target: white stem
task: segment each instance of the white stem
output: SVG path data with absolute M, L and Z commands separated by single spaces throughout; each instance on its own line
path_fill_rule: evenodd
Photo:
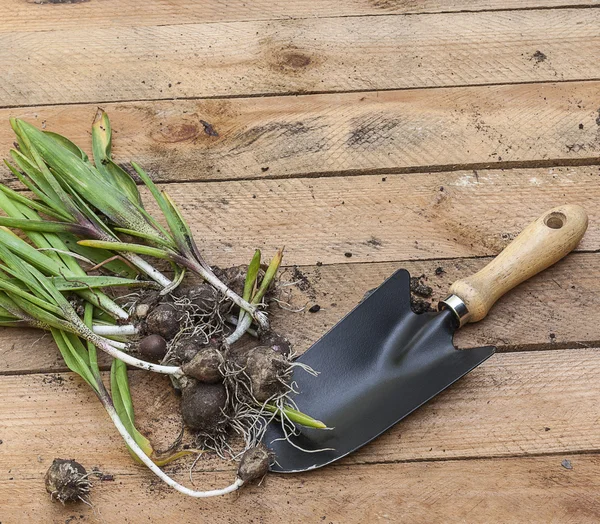
M 125 336 L 134 335 L 138 333 L 139 331 L 138 327 L 132 324 L 117 326 L 119 325 L 93 325 L 93 332 L 99 335 L 106 336 Z
M 172 282 L 168 278 L 146 261 L 138 255 L 133 253 L 123 253 L 123 256 L 131 262 L 139 269 L 163 287 L 169 286 Z
M 129 447 L 144 464 L 156 475 L 167 484 L 176 490 L 186 495 L 196 498 L 205 498 L 227 494 L 237 490 L 243 485 L 243 481 L 237 477 L 234 483 L 225 488 L 216 490 L 204 491 L 198 491 L 192 490 L 180 484 L 163 472 L 142 450 L 131 436 L 121 421 L 114 407 L 110 405 L 104 405 L 115 426 L 126 443 Z
M 120 344 L 103 338 L 90 331 L 89 332 L 81 335 L 96 346 L 114 358 L 121 360 L 127 364 L 145 370 L 179 377 L 183 376 L 183 372 L 179 366 L 169 366 L 159 365 L 147 362 L 134 357 L 114 347 L 115 344 L 121 345 Z
M 242 319 L 237 325 L 235 331 L 226 337 L 225 341 L 229 346 L 236 342 L 241 338 L 251 325 L 252 321 L 252 317 L 248 314 L 245 314 Z
M 81 296 L 93 304 L 96 305 L 105 311 L 111 314 L 115 319 L 125 320 L 129 319 L 129 314 L 108 297 L 104 295 L 99 295 L 88 289 L 78 292 Z

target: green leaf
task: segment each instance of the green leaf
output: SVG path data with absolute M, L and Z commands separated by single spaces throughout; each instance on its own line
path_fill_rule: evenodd
M 249 301 L 251 300 L 253 292 L 254 292 L 260 267 L 261 259 L 261 252 L 257 249 L 254 254 L 252 259 L 248 267 L 248 271 L 246 276 L 244 288 L 243 292 L 243 296 L 244 300 Z
M 76 237 L 69 234 L 64 234 L 60 237 L 69 250 L 74 252 L 90 260 L 96 265 L 102 264 L 102 268 L 107 270 L 114 274 L 123 277 L 134 278 L 139 272 L 119 258 L 106 262 L 108 260 L 114 257 L 116 253 L 103 249 L 98 249 L 79 245 Z
M 114 186 L 106 181 L 102 175 L 90 164 L 83 161 L 75 154 L 59 146 L 50 138 L 33 126 L 21 120 L 16 120 L 23 136 L 26 136 L 30 143 L 49 166 L 75 191 L 87 201 L 106 215 L 116 224 L 129 228 L 152 234 L 154 230 L 148 223 L 135 205 L 121 191 L 115 191 Z
M 46 205 L 38 201 L 28 198 L 23 194 L 15 191 L 1 184 L 0 185 L 0 190 L 8 196 L 12 200 L 51 217 L 59 220 L 64 219 L 68 219 L 71 217 L 61 215 Z M 5 160 L 5 163 L 11 171 L 16 172 L 13 166 Z
M 79 245 L 117 251 L 129 252 L 134 253 L 151 256 L 163 259 L 170 259 L 176 254 L 169 251 L 139 244 L 102 241 L 96 240 L 80 240 L 78 243 Z
M 52 328 L 51 333 L 68 368 L 82 377 L 96 393 L 99 393 L 99 388 L 95 378 L 90 368 L 89 355 L 79 338 L 74 335 Z
M 252 303 L 256 304 L 260 303 L 260 302 L 267 291 L 274 278 L 281 263 L 283 256 L 283 248 L 276 253 L 276 254 L 271 261 L 267 269 L 263 278 L 260 286 L 258 290 L 252 299 Z
M 38 220 L 20 219 L 0 216 L 0 226 L 10 227 L 20 229 L 24 231 L 44 232 L 55 233 L 65 233 L 84 234 L 86 229 L 78 227 L 78 225 L 66 222 L 59 222 Z M 2 206 L 2 209 L 6 211 L 6 207 Z
M 157 288 L 161 286 L 153 282 L 140 280 L 109 276 L 76 276 L 67 278 L 61 277 L 50 277 L 49 279 L 58 291 L 71 291 L 85 289 L 92 289 L 108 287 L 148 287 Z
M 282 417 L 282 411 L 284 412 L 286 417 L 291 421 L 297 424 L 307 427 L 319 429 L 327 429 L 327 427 L 324 423 L 288 406 L 286 406 L 281 410 L 275 406 L 270 404 L 265 404 L 264 408 L 268 411 L 276 414 Z
M 92 145 L 95 164 L 98 171 L 104 176 L 105 180 L 112 184 L 116 189 L 121 191 L 126 194 L 130 201 L 138 206 L 142 206 L 142 201 L 136 183 L 126 171 L 112 161 L 111 154 L 111 146 L 112 134 L 110 122 L 108 116 L 103 110 L 99 108 L 92 126 Z
M 81 148 L 65 137 L 57 133 L 49 131 L 44 131 L 45 134 L 53 139 L 59 146 L 63 147 L 68 150 L 75 155 L 79 157 L 85 162 L 89 162 L 89 159 L 87 155 Z
M 126 428 L 128 432 L 148 457 L 152 457 L 153 449 L 149 440 L 140 433 L 135 426 L 135 420 L 133 403 L 130 392 L 126 365 L 121 361 L 116 359 L 112 362 L 110 379 L 111 381 L 111 393 L 114 405 L 118 415 L 121 421 Z M 131 455 L 137 463 L 141 463 L 139 458 L 128 448 Z
M 119 227 L 115 227 L 114 230 L 121 233 L 136 237 L 141 238 L 150 242 L 170 249 L 172 247 L 172 243 L 154 235 L 150 235 L 133 230 Z

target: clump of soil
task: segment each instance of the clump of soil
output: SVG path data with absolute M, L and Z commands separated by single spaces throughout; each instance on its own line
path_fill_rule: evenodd
M 74 460 L 55 459 L 45 475 L 45 486 L 47 491 L 50 495 L 52 500 L 57 500 L 64 504 L 68 502 L 82 501 L 87 502 L 91 486 L 87 472 L 83 466 Z
M 211 384 L 216 383 L 222 380 L 222 374 L 220 369 L 224 362 L 224 358 L 220 351 L 215 346 L 206 346 L 196 353 L 196 355 L 188 362 L 182 365 L 182 369 L 186 376 L 194 378 L 201 382 Z
M 249 350 L 240 353 L 235 356 L 235 363 L 242 369 L 250 382 L 252 396 L 259 402 L 265 402 L 270 399 L 286 393 L 288 388 L 290 363 L 287 358 L 280 353 L 275 352 L 271 347 L 265 346 L 257 346 Z
M 423 282 L 425 275 L 420 276 L 410 278 L 410 291 L 411 295 L 410 300 L 411 307 L 414 313 L 419 314 L 435 310 L 434 309 L 430 301 L 425 299 L 432 297 L 433 289 Z
M 227 421 L 226 409 L 227 407 L 227 393 L 223 383 L 213 384 L 208 384 L 190 379 L 183 391 L 181 406 L 181 411 L 184 423 L 190 429 L 207 433 L 212 434 L 216 433 Z
M 245 451 L 239 464 L 237 476 L 245 482 L 263 478 L 268 472 L 271 460 L 271 457 L 268 450 L 262 443 Z

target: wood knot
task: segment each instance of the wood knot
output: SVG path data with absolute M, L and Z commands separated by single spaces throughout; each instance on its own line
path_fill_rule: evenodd
M 199 127 L 197 125 L 188 123 L 180 123 L 178 124 L 165 124 L 161 126 L 154 132 L 152 137 L 155 141 L 165 143 L 175 143 L 189 141 L 195 139 L 198 135 L 200 131 Z
M 307 67 L 311 62 L 311 58 L 308 56 L 299 52 L 290 52 L 284 54 L 281 59 L 281 62 L 284 67 L 286 66 L 295 69 L 299 69 Z
M 310 54 L 294 46 L 288 46 L 278 49 L 270 46 L 266 48 L 266 59 L 271 69 L 278 72 L 292 75 L 302 73 L 306 70 L 315 66 L 318 61 Z

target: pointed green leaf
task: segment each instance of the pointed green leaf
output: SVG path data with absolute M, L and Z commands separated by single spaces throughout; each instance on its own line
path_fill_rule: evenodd
M 275 406 L 267 403 L 264 407 L 267 411 L 277 414 L 281 416 L 282 410 L 289 420 L 297 424 L 307 427 L 319 429 L 327 429 L 327 427 L 324 423 L 288 406 L 286 406 L 281 410 Z
M 144 452 L 149 458 L 153 453 L 153 449 L 150 442 L 139 432 L 135 426 L 135 421 L 133 403 L 130 392 L 126 366 L 122 361 L 115 359 L 112 364 L 110 377 L 111 381 L 111 393 L 114 405 L 118 415 L 121 421 L 126 428 L 128 432 Z M 137 462 L 141 462 L 139 458 L 128 448 L 132 456 Z
M 119 251 L 128 252 L 151 256 L 163 259 L 171 259 L 174 253 L 164 250 L 143 245 L 130 243 L 113 242 L 94 240 L 79 240 L 78 245 L 93 247 L 104 249 L 109 249 L 115 251 Z

